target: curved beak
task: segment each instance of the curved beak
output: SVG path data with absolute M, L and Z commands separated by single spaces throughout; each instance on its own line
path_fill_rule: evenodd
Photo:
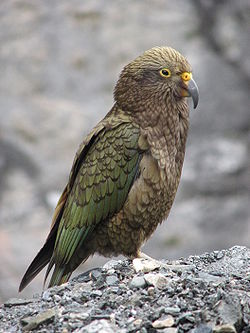
M 183 72 L 181 75 L 182 84 L 181 85 L 181 96 L 184 97 L 192 97 L 194 108 L 194 109 L 197 107 L 199 99 L 199 92 L 198 87 L 196 83 L 192 77 L 192 73 L 190 72 Z
M 188 82 L 187 89 L 188 92 L 190 97 L 192 97 L 194 108 L 194 110 L 197 106 L 199 101 L 199 92 L 198 87 L 195 81 L 191 78 Z

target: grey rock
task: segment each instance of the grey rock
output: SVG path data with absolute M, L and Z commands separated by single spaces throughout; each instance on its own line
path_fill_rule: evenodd
M 178 319 L 178 323 L 182 323 L 180 324 L 188 322 L 194 323 L 195 321 L 195 319 L 192 313 L 190 312 L 186 313 L 185 313 L 181 315 Z
M 102 273 L 103 272 L 99 269 L 96 269 L 92 270 L 90 274 L 91 278 L 95 281 L 99 279 L 101 277 Z
M 80 320 L 83 321 L 89 318 L 90 316 L 90 315 L 89 311 L 85 312 L 75 312 L 69 313 L 68 319 L 69 318 L 71 320 L 76 321 Z
M 179 272 L 192 271 L 195 267 L 192 265 L 185 265 L 177 264 L 173 264 L 168 266 L 171 270 L 175 272 Z
M 103 295 L 101 294 L 103 294 L 101 290 L 93 290 L 91 293 L 91 295 L 97 297 L 95 296 L 99 296 L 99 297 Z
M 155 274 L 151 273 L 148 273 L 144 275 L 144 278 L 148 285 L 152 285 L 156 288 L 161 289 L 167 288 L 166 287 L 169 283 L 169 279 L 164 276 L 163 274 L 159 273 Z
M 218 302 L 215 307 L 216 310 L 221 321 L 221 323 L 234 325 L 236 327 L 239 325 L 241 325 L 242 319 L 241 300 L 230 293 L 228 293 L 223 295 L 223 299 Z
M 142 327 L 140 331 L 140 333 L 147 333 L 148 332 L 146 328 L 144 327 Z
M 214 275 L 204 272 L 199 272 L 199 274 L 198 275 L 201 280 L 206 282 L 210 283 L 212 282 L 217 284 L 217 283 L 219 284 L 223 279 L 221 277 Z
M 108 286 L 117 285 L 119 283 L 119 279 L 118 279 L 117 275 L 108 275 L 106 278 L 106 282 Z
M 52 299 L 51 295 L 51 291 L 49 290 L 45 290 L 42 294 L 42 299 L 45 301 L 50 301 Z
M 4 303 L 5 308 L 6 307 L 9 307 L 21 305 L 25 305 L 33 302 L 35 300 L 31 299 L 22 299 L 12 298 L 10 299 Z
M 102 319 L 100 320 L 96 320 L 91 323 L 88 325 L 80 329 L 75 331 L 75 332 L 80 333 L 114 333 L 119 332 L 117 333 L 122 333 L 122 330 L 120 330 L 109 322 L 106 320 Z
M 130 288 L 144 288 L 147 284 L 144 278 L 145 277 L 139 276 L 135 276 L 135 278 L 134 276 L 130 282 Z
M 53 295 L 53 300 L 58 303 L 59 302 L 61 301 L 61 297 L 60 296 L 56 294 L 57 295 Z
M 219 251 L 217 255 L 216 254 L 217 259 L 222 259 L 224 256 L 224 252 L 223 251 Z
M 179 314 L 181 310 L 180 309 L 179 307 L 165 307 L 165 313 L 175 315 Z
M 121 264 L 121 260 L 109 260 L 108 262 L 103 265 L 103 269 L 108 271 L 109 270 L 117 268 L 115 267 Z
M 209 326 L 205 325 L 201 324 L 203 325 L 200 325 L 197 327 L 193 329 L 192 329 L 190 333 L 213 333 L 213 329 Z
M 23 328 L 24 331 L 30 331 L 35 329 L 41 325 L 47 323 L 51 321 L 55 318 L 56 310 L 55 308 L 51 308 L 53 309 L 49 309 L 41 313 L 40 313 L 34 317 L 28 317 L 21 319 L 21 323 L 24 325 Z

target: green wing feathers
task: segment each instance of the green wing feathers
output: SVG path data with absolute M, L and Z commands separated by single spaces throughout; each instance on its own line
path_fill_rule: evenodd
M 129 123 L 122 123 L 112 129 L 103 129 L 95 139 L 92 144 L 80 166 L 65 204 L 56 239 L 53 255 L 48 268 L 46 275 L 47 276 L 54 264 L 55 268 L 50 281 L 49 286 L 59 284 L 70 276 L 68 268 L 75 253 L 88 238 L 97 224 L 106 219 L 111 217 L 121 209 L 128 195 L 130 189 L 137 174 L 142 152 L 138 146 L 139 132 L 139 128 Z

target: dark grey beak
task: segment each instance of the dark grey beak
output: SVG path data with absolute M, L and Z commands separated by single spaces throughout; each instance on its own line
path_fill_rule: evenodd
M 188 81 L 188 85 L 187 90 L 192 98 L 194 107 L 194 110 L 197 106 L 199 101 L 199 92 L 198 87 L 195 81 L 193 80 L 195 79 L 191 79 Z

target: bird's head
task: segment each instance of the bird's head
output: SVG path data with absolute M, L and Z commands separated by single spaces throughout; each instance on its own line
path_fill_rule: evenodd
M 195 109 L 198 104 L 199 95 L 197 86 L 192 77 L 192 72 L 191 67 L 186 58 L 173 48 L 167 47 L 156 47 L 144 52 L 141 56 L 140 56 L 126 66 L 124 68 L 115 87 L 114 96 L 115 100 L 121 108 L 129 110 L 138 110 L 138 106 L 144 107 L 153 102 L 154 104 L 158 101 L 165 102 L 169 99 L 172 101 L 177 102 L 181 101 L 186 97 L 192 97 L 194 106 Z

